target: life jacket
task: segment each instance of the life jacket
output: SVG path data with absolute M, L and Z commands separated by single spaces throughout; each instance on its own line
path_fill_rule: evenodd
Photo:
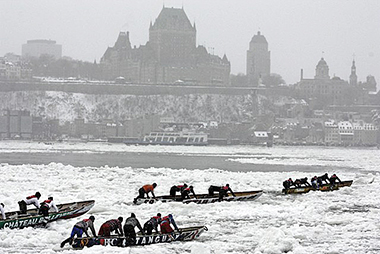
M 230 188 L 226 186 L 225 186 L 221 188 L 224 190 L 228 190 Z
M 37 198 L 38 200 L 38 197 L 34 195 L 26 197 L 27 200 L 34 198 Z
M 185 185 L 177 185 L 177 188 L 182 189 L 184 186 Z
M 153 185 L 144 185 L 143 188 L 145 192 L 145 193 L 149 193 L 149 192 L 153 191 L 154 188 Z
M 189 186 L 188 188 L 184 189 L 184 191 L 190 191 L 190 190 Z
M 169 223 L 170 223 L 170 219 L 169 216 L 164 216 L 166 217 L 161 218 L 161 220 L 160 224 Z
M 42 202 L 48 204 L 52 202 L 53 201 L 49 199 Z

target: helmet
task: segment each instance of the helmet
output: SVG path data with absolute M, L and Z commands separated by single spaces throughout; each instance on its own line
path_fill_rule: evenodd
M 123 217 L 119 217 L 118 219 L 121 223 L 123 221 Z
M 157 213 L 157 216 L 160 217 L 161 217 L 161 213 Z
M 48 200 L 53 200 L 53 197 L 48 197 Z
M 91 215 L 89 218 L 93 223 L 95 221 L 95 217 Z
M 168 216 L 171 220 L 173 218 L 172 214 L 169 214 Z
M 183 186 L 185 187 L 185 188 L 189 186 L 185 183 L 184 184 Z
M 137 216 L 133 213 L 131 213 L 131 217 L 135 218 Z
M 158 184 L 154 183 L 151 185 L 155 188 L 157 185 Z
M 38 199 L 42 196 L 41 195 L 40 192 L 36 192 L 35 195 Z
M 226 187 L 229 187 L 229 184 L 226 184 Z

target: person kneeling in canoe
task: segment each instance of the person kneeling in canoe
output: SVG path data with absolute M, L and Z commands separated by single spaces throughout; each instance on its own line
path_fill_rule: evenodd
M 294 181 L 294 185 L 299 188 L 300 187 L 302 187 L 302 185 L 307 186 L 311 186 L 309 182 L 307 180 L 309 179 L 306 177 L 304 178 L 297 179 Z
M 97 237 L 96 234 L 94 227 L 95 216 L 90 216 L 89 219 L 85 219 L 80 221 L 75 224 L 72 230 L 71 235 L 70 237 L 65 240 L 61 243 L 60 247 L 63 248 L 65 244 L 69 242 L 70 245 L 72 245 L 73 240 L 76 234 L 77 237 L 82 237 L 84 231 L 87 237 L 89 237 L 89 235 L 87 231 L 89 227 L 94 237 Z
M 219 192 L 219 200 L 222 200 L 224 196 L 225 197 L 228 197 L 228 192 L 230 192 L 235 198 L 236 196 L 230 187 L 229 184 L 225 184 L 227 185 L 222 187 L 221 188 Z
M 48 199 L 44 201 L 40 204 L 39 214 L 42 214 L 44 216 L 48 216 L 50 208 L 53 208 L 54 210 L 54 212 L 58 212 L 59 210 L 57 206 L 56 207 L 54 200 L 53 202 L 53 197 L 48 197 Z
M 40 207 L 40 205 L 38 201 L 41 196 L 40 192 L 36 192 L 35 195 L 29 196 L 25 198 L 25 199 L 18 202 L 20 210 L 20 214 L 26 214 L 27 212 L 27 205 L 31 205 L 32 203 L 38 210 Z
M 218 191 L 219 193 L 219 200 L 223 200 L 223 197 L 228 196 L 228 190 L 234 197 L 236 196 L 230 187 L 229 184 L 226 184 L 226 186 L 215 186 L 211 185 L 208 190 L 209 192 L 209 196 L 213 196 L 214 195 L 214 191 Z
M 290 187 L 294 185 L 294 183 L 292 179 L 293 178 L 290 178 L 286 180 L 283 182 L 284 189 L 286 190 L 290 188 Z
M 311 180 L 312 187 L 315 189 L 318 189 L 319 188 L 318 177 L 316 176 L 314 176 Z
M 176 196 L 176 192 L 182 193 L 184 189 L 185 189 L 189 186 L 186 183 L 182 185 L 175 185 L 171 187 L 170 192 L 170 196 L 174 198 Z
M 109 220 L 102 224 L 99 230 L 98 235 L 101 236 L 108 237 L 112 234 L 110 233 L 114 231 L 120 236 L 123 236 L 123 232 L 121 222 L 122 224 L 123 218 L 124 217 L 119 217 L 116 221 L 116 219 Z
M 158 224 L 160 224 L 161 220 L 161 213 L 157 213 L 157 216 L 154 216 L 147 221 L 144 225 L 143 231 L 144 229 L 145 234 L 150 235 L 151 235 L 154 228 L 157 234 L 158 232 Z
M 318 183 L 320 187 L 323 183 L 323 180 L 327 185 L 329 182 L 329 180 L 328 173 L 326 173 L 323 175 L 318 177 Z
M 330 189 L 332 189 L 335 185 L 335 183 L 338 179 L 339 183 L 341 183 L 343 182 L 339 179 L 340 178 L 335 175 L 337 174 L 333 174 L 330 178 L 329 180 L 331 185 L 330 184 Z
M 124 226 L 124 234 L 126 238 L 128 247 L 129 246 L 131 245 L 135 245 L 136 241 L 136 233 L 134 228 L 137 226 L 140 231 L 144 236 L 145 234 L 143 228 L 142 228 L 140 223 L 133 212 L 132 212 L 130 217 L 126 219 Z
M 193 186 L 191 186 L 189 187 L 184 189 L 181 193 L 181 200 L 187 199 L 191 199 L 190 198 L 189 194 L 192 193 L 195 199 L 197 198 L 195 193 L 194 190 Z
M 139 189 L 139 195 L 134 199 L 133 203 L 137 204 L 136 203 L 138 198 L 144 198 L 144 197 L 146 193 L 147 198 L 149 198 L 149 193 L 151 192 L 154 199 L 155 197 L 154 192 L 154 188 L 158 185 L 155 183 L 151 184 L 153 185 L 145 185 Z
M 169 215 L 162 218 L 160 223 L 161 233 L 163 234 L 170 233 L 174 232 L 173 228 L 169 225 L 172 224 L 174 226 L 175 230 L 179 231 L 179 228 L 178 228 L 172 215 L 173 214 L 169 214 Z

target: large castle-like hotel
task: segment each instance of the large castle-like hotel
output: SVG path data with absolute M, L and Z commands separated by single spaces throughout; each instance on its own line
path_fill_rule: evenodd
M 154 23 L 151 22 L 149 30 L 149 41 L 144 45 L 132 48 L 129 37 L 129 32 L 120 32 L 117 40 L 114 46 L 108 48 L 101 59 L 101 64 L 104 77 L 112 81 L 121 75 L 127 82 L 155 84 L 186 83 L 197 85 L 225 86 L 229 85 L 230 63 L 226 56 L 221 57 L 208 53 L 205 47 L 196 45 L 196 25 L 192 25 L 183 9 L 164 7 Z

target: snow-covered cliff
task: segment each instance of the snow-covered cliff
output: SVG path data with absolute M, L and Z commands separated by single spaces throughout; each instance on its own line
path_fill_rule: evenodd
M 174 95 L 97 95 L 76 93 L 33 91 L 16 91 L 11 92 L 0 92 L 0 109 L 23 110 L 29 110 L 33 116 L 39 116 L 49 119 L 60 119 L 61 122 L 68 121 L 72 121 L 76 118 L 83 118 L 88 121 L 97 121 L 103 119 L 116 119 L 123 120 L 127 119 L 138 118 L 148 114 L 156 114 L 162 116 L 172 116 L 178 121 L 205 121 L 209 120 L 238 121 L 247 120 L 256 115 L 258 110 L 257 101 L 257 97 L 251 94 L 243 95 L 196 94 L 190 94 L 178 96 Z

